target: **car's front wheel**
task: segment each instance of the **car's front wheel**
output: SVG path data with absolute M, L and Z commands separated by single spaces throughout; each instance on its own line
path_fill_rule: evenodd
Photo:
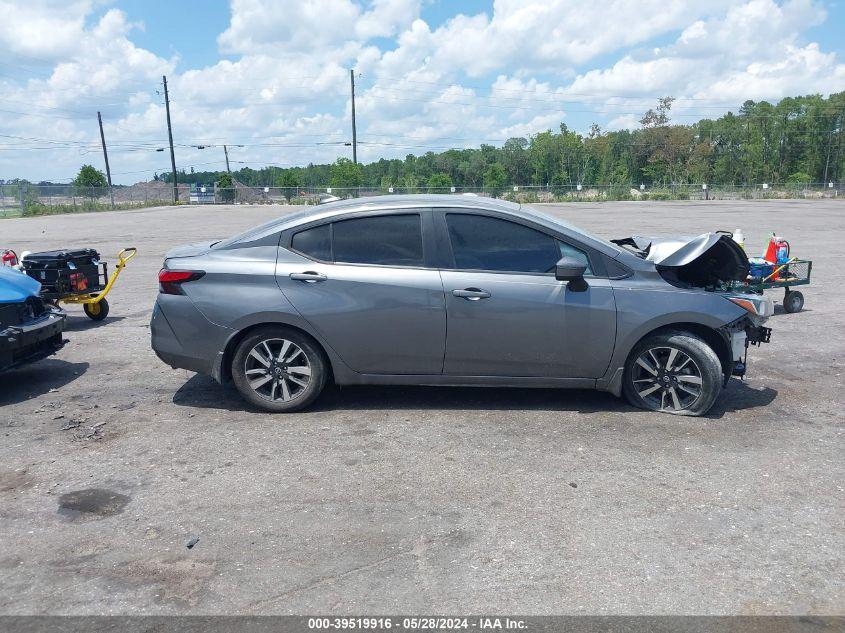
M 640 408 L 682 415 L 703 416 L 713 405 L 721 390 L 723 377 L 721 364 L 715 351 L 701 338 L 686 332 L 665 332 L 650 336 L 639 343 L 632 352 L 625 369 L 623 392 L 630 403 Z
M 310 338 L 294 330 L 282 327 L 268 327 L 257 331 L 244 338 L 238 345 L 233 356 L 231 370 L 233 381 L 237 389 L 246 400 L 255 406 L 271 412 L 292 412 L 305 408 L 317 398 L 325 385 L 328 371 L 324 354 Z

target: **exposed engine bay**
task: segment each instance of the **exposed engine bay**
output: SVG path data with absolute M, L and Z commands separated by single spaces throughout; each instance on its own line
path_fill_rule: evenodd
M 652 262 L 664 278 L 671 283 L 706 288 L 716 288 L 734 281 L 746 281 L 749 271 L 749 263 L 747 255 L 740 245 L 727 235 L 719 233 L 706 233 L 696 237 L 657 237 L 634 236 L 611 241 L 626 248 L 642 258 Z

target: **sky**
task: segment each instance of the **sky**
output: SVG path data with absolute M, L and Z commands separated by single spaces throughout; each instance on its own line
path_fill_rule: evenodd
M 608 0 L 600 3 L 577 0 L 229 0 L 0 0 L 0 179 L 68 182 L 86 162 L 104 171 L 97 116 L 101 111 L 114 184 L 130 184 L 170 170 L 166 121 L 162 76 L 167 75 L 177 167 L 186 170 L 224 170 L 223 143 L 228 145 L 232 167 L 294 166 L 351 158 L 350 68 L 355 72 L 358 159 L 363 162 L 488 143 L 500 146 L 509 137 L 535 134 L 562 125 L 584 134 L 594 122 L 604 130 L 636 128 L 641 115 L 662 96 L 675 96 L 671 120 L 683 124 L 735 110 L 747 99 L 775 101 L 785 96 L 845 91 L 845 0 Z

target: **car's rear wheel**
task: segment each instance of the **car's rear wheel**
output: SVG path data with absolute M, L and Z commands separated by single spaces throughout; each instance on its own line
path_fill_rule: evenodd
M 294 330 L 281 327 L 267 327 L 247 336 L 238 345 L 233 356 L 231 369 L 233 381 L 241 395 L 254 406 L 273 412 L 293 412 L 307 407 L 320 395 L 327 378 L 327 365 L 324 354 L 310 338 Z
M 631 353 L 625 371 L 623 390 L 628 401 L 639 408 L 682 415 L 698 416 L 706 414 L 713 404 L 721 391 L 723 377 L 721 364 L 715 351 L 701 338 L 686 332 L 666 332 L 651 336 L 640 342 Z

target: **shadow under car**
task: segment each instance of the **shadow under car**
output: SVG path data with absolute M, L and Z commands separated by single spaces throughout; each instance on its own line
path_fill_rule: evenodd
M 474 410 L 504 410 L 576 411 L 583 413 L 639 411 L 620 398 L 606 392 L 583 389 L 511 388 L 417 386 L 365 386 L 343 387 L 328 385 L 322 395 L 305 411 L 411 409 Z M 197 373 L 184 383 L 173 396 L 173 403 L 180 406 L 238 411 L 256 411 L 241 398 L 233 385 L 222 386 L 209 377 Z M 754 389 L 744 382 L 732 380 L 707 417 L 719 419 L 729 412 L 767 405 L 775 399 L 778 391 L 768 388 Z

